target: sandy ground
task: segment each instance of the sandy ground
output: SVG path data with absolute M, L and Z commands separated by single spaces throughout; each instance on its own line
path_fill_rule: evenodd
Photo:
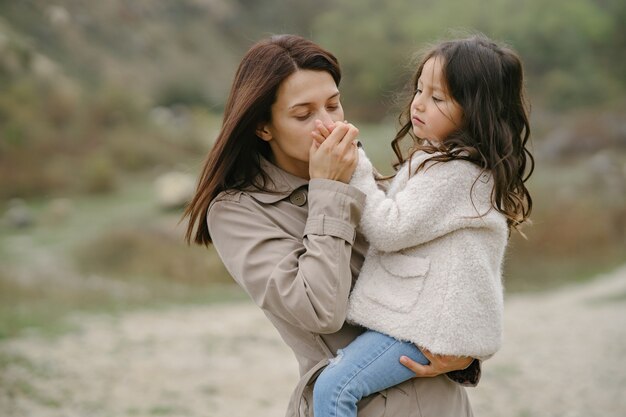
M 52 340 L 34 334 L 0 344 L 0 361 L 4 362 L 4 370 L 0 377 L 0 417 L 87 416 L 174 416 L 257 417 L 282 416 L 292 387 L 297 379 L 295 360 L 259 309 L 247 303 L 201 307 L 182 307 L 169 310 L 133 312 L 119 317 L 101 316 L 75 316 L 79 330 Z M 483 378 L 478 388 L 469 389 L 475 414 L 482 417 L 589 416 L 626 416 L 626 271 L 626 267 L 582 285 L 564 288 L 554 292 L 509 296 L 506 301 L 504 348 L 484 365 Z

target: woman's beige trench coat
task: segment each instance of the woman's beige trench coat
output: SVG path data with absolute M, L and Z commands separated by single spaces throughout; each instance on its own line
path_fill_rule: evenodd
M 253 190 L 222 193 L 213 201 L 208 214 L 209 230 L 215 247 L 230 274 L 263 311 L 293 351 L 299 364 L 301 379 L 290 400 L 287 417 L 312 417 L 311 396 L 314 379 L 337 350 L 349 344 L 363 329 L 344 323 L 350 289 L 358 275 L 368 244 L 356 231 L 365 197 L 359 190 L 344 183 L 321 179 L 305 180 L 291 175 L 262 158 L 262 168 L 274 182 L 271 187 L 276 193 Z M 434 378 L 416 378 L 364 399 L 359 404 L 359 417 L 428 417 L 471 416 L 472 413 L 464 386 L 442 375 Z M 475 362 L 474 376 L 470 378 L 470 384 L 478 381 L 480 365 Z

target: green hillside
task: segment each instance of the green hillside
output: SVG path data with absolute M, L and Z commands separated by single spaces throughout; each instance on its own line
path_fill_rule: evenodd
M 550 2 L 538 0 L 496 0 L 488 3 L 451 0 L 446 2 L 397 0 L 379 1 L 278 1 L 222 0 L 134 1 L 112 0 L 97 2 L 62 0 L 52 3 L 42 0 L 0 2 L 0 13 L 11 30 L 24 38 L 32 48 L 59 64 L 68 75 L 91 88 L 112 85 L 154 102 L 186 101 L 204 104 L 219 112 L 238 59 L 253 41 L 270 33 L 293 32 L 312 38 L 333 51 L 340 59 L 345 70 L 345 98 L 358 115 L 382 119 L 390 102 L 387 98 L 400 87 L 408 74 L 407 67 L 410 57 L 426 43 L 459 32 L 483 31 L 490 36 L 507 42 L 520 51 L 526 65 L 530 88 L 536 100 L 550 108 L 565 109 L 601 103 L 623 97 L 626 85 L 626 34 L 622 23 L 626 20 L 626 5 L 621 0 L 557 0 Z
M 626 20 L 626 3 L 619 0 L 557 0 L 548 3 L 538 0 L 495 0 L 486 7 L 484 2 L 410 0 L 368 1 L 189 0 L 165 1 L 142 0 L 126 1 L 46 0 L 0 1 L 0 199 L 49 193 L 108 191 L 115 189 L 119 174 L 141 172 L 159 166 L 165 169 L 191 159 L 196 164 L 214 137 L 236 65 L 251 43 L 271 33 L 297 32 L 318 42 L 338 55 L 344 72 L 341 88 L 346 116 L 353 121 L 390 124 L 399 107 L 396 98 L 412 71 L 411 58 L 430 41 L 478 30 L 513 45 L 524 59 L 533 110 L 533 137 L 539 143 L 559 134 L 560 124 L 572 126 L 565 142 L 555 142 L 560 154 L 585 152 L 608 146 L 626 146 L 621 131 L 626 93 L 626 35 L 622 22 Z

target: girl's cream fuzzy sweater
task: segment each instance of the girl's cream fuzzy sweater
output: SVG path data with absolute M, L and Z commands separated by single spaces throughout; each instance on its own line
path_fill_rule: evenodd
M 373 176 L 373 167 L 365 154 L 360 148 L 358 165 L 350 183 L 368 195 L 359 227 L 371 245 L 360 274 L 350 297 L 348 320 L 403 340 L 410 341 L 437 354 L 457 355 L 486 359 L 496 352 L 501 344 L 503 303 L 502 266 L 508 235 L 506 218 L 490 206 L 493 183 L 491 175 L 468 161 L 458 160 L 440 163 L 428 162 L 423 169 L 409 176 L 408 162 L 397 172 L 386 193 L 378 188 Z M 418 152 L 411 158 L 412 171 L 433 154 Z

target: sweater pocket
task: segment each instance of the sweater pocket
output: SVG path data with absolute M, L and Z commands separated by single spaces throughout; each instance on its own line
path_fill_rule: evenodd
M 424 282 L 430 268 L 430 261 L 426 258 L 405 255 L 401 253 L 395 252 L 394 253 L 380 254 L 379 261 L 381 268 L 381 275 L 372 280 L 364 288 L 364 294 L 368 296 L 371 300 L 380 304 L 391 310 L 402 313 L 409 312 L 416 303 L 424 286 Z

